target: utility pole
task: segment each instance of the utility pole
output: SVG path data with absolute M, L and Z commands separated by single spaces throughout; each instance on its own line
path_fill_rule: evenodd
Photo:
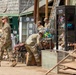
M 39 0 L 34 0 L 34 19 L 35 25 L 39 19 Z
M 48 18 L 48 0 L 46 0 L 45 11 L 45 18 Z

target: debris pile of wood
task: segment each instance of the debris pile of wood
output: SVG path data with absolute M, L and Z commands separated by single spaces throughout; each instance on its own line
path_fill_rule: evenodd
M 52 68 L 47 72 L 46 73 L 45 75 L 48 75 L 49 73 L 50 72 L 57 67 L 58 67 L 58 72 L 60 73 L 64 73 L 74 75 L 76 75 L 76 59 L 75 61 L 76 57 L 76 49 L 74 50 L 66 53 L 68 53 L 68 55 L 67 55 L 61 60 Z

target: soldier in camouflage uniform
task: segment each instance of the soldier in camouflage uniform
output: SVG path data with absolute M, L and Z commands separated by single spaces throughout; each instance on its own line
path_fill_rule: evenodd
M 2 36 L 2 19 L 0 18 L 0 49 L 2 44 L 2 39 L 1 39 L 1 36 Z M 0 50 L 0 56 L 1 56 L 1 50 Z M 0 66 L 2 65 L 0 64 Z M 1 59 L 1 57 L 0 58 Z M 0 60 L 1 61 L 1 60 Z M 1 63 L 1 62 L 0 62 Z
M 6 16 L 2 17 L 2 32 L 0 38 L 1 36 L 0 40 L 1 38 L 0 43 L 0 67 L 1 65 L 1 61 L 3 56 L 4 50 L 8 48 L 11 44 L 11 30 L 10 26 L 8 22 L 8 18 L 9 17 Z
M 38 67 L 41 63 L 40 62 L 40 56 L 37 49 L 37 44 L 39 47 L 40 42 L 41 38 L 42 40 L 43 34 L 40 30 L 39 33 L 30 35 L 26 41 L 26 45 L 25 45 L 27 50 L 29 54 L 28 55 L 28 59 L 26 63 L 26 65 L 31 65 L 31 63 L 33 59 L 34 56 L 35 60 L 35 61 Z
M 15 45 L 13 49 L 11 60 L 13 61 L 13 64 L 10 66 L 15 67 L 16 66 L 18 61 L 21 60 L 24 61 L 25 59 L 25 55 L 27 52 L 25 46 L 25 44 L 24 43 L 20 43 L 16 45 Z M 24 60 L 22 60 L 22 59 L 23 59 Z

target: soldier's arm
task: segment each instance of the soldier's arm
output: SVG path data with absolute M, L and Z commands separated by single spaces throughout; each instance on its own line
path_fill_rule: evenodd
M 37 36 L 37 43 L 39 46 L 40 40 L 40 36 Z
M 6 27 L 4 30 L 4 44 L 5 44 L 9 36 L 9 31 L 10 33 L 9 28 L 10 27 Z

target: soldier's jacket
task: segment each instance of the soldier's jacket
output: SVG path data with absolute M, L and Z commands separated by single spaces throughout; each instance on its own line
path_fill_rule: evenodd
M 2 29 L 0 29 L 0 46 L 1 48 L 2 40 L 1 38 L 2 34 Z
M 26 44 L 29 45 L 35 45 L 36 43 L 39 44 L 41 39 L 39 34 L 37 33 L 38 34 L 34 34 L 30 35 L 26 41 Z
M 1 40 L 2 46 L 5 45 L 6 47 L 10 45 L 11 43 L 11 28 L 9 24 L 7 22 L 2 28 L 2 33 Z

